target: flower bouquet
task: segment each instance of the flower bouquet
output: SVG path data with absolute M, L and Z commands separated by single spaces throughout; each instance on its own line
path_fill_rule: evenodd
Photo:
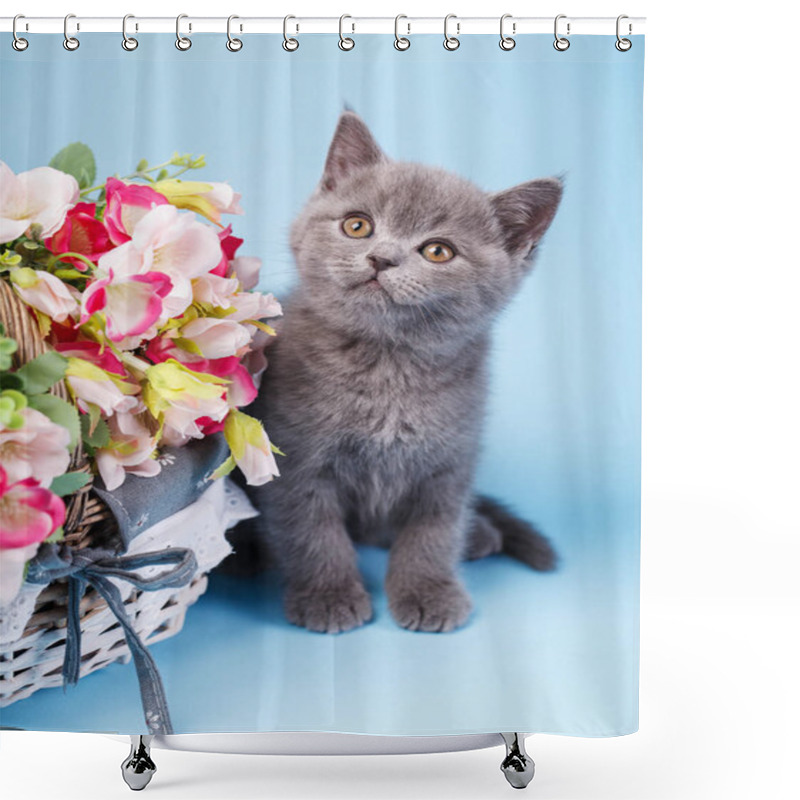
M 44 556 L 82 548 L 99 547 L 107 558 L 109 541 L 95 535 L 111 516 L 91 490 L 93 480 L 107 492 L 120 488 L 130 474 L 149 479 L 163 471 L 164 452 L 217 433 L 225 438 L 230 452 L 211 477 L 220 478 L 238 466 L 250 484 L 262 484 L 278 474 L 275 451 L 261 423 L 239 410 L 255 398 L 259 376 L 267 364 L 262 351 L 273 330 L 264 320 L 281 315 L 275 297 L 254 290 L 261 260 L 236 254 L 242 243 L 222 221 L 223 214 L 241 214 L 240 197 L 227 183 L 186 180 L 178 176 L 205 166 L 203 156 L 177 155 L 155 167 L 142 160 L 132 174 L 95 183 L 95 161 L 90 149 L 77 142 L 61 150 L 48 165 L 17 174 L 0 162 L 0 406 L 0 608 L 12 601 L 25 578 L 45 583 L 47 575 L 74 574 L 42 571 Z M 99 587 L 82 573 L 82 582 Z

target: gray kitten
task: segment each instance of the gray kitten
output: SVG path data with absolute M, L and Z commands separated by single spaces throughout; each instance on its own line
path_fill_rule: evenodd
M 387 159 L 357 114 L 343 113 L 329 151 L 321 183 L 292 226 L 291 244 L 300 275 L 300 287 L 290 296 L 259 395 L 249 411 L 264 421 L 272 439 L 288 454 L 280 460 L 281 478 L 249 492 L 264 516 L 268 548 L 285 577 L 285 612 L 290 622 L 317 632 L 343 632 L 363 624 L 372 617 L 371 601 L 358 570 L 354 541 L 391 547 L 386 587 L 392 617 L 405 629 L 448 632 L 467 621 L 472 603 L 458 575 L 458 562 L 503 551 L 538 570 L 553 569 L 556 556 L 545 538 L 493 501 L 472 494 L 486 394 L 490 324 L 530 270 L 535 249 L 555 215 L 563 189 L 557 179 L 536 180 L 490 195 L 464 179 L 435 168 Z

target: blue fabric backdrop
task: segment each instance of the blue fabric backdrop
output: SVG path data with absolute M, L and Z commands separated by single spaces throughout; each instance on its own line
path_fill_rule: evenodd
M 279 36 L 245 36 L 242 52 L 229 53 L 221 36 L 197 35 L 189 52 L 177 52 L 172 35 L 142 35 L 136 52 L 124 52 L 117 34 L 90 34 L 74 54 L 63 50 L 60 35 L 31 35 L 28 51 L 16 53 L 7 34 L 0 37 L 0 156 L 17 173 L 46 163 L 63 145 L 80 139 L 95 150 L 99 177 L 130 167 L 144 157 L 155 163 L 178 151 L 206 154 L 208 168 L 196 177 L 228 181 L 243 195 L 244 217 L 230 218 L 245 244 L 240 252 L 264 259 L 261 286 L 281 297 L 295 278 L 286 236 L 290 222 L 318 180 L 335 121 L 345 104 L 362 115 L 389 156 L 444 166 L 493 191 L 536 177 L 564 175 L 566 196 L 542 247 L 536 269 L 501 320 L 495 335 L 490 409 L 479 471 L 479 489 L 506 500 L 550 536 L 563 559 L 559 572 L 541 576 L 503 556 L 464 565 L 464 575 L 477 610 L 467 627 L 448 635 L 409 633 L 392 622 L 381 589 L 387 553 L 362 547 L 362 565 L 376 604 L 376 620 L 362 629 L 334 637 L 290 627 L 283 619 L 275 574 L 245 580 L 213 575 L 209 592 L 190 610 L 183 633 L 151 648 L 164 679 L 176 732 L 322 730 L 380 734 L 446 734 L 508 730 L 599 736 L 630 733 L 637 728 L 640 471 L 641 129 L 644 38 L 634 36 L 632 51 L 619 53 L 611 36 L 574 37 L 568 52 L 555 52 L 550 36 L 524 36 L 511 53 L 499 50 L 497 36 L 468 36 L 456 52 L 445 52 L 439 36 L 416 36 L 408 52 L 396 52 L 390 36 L 361 35 L 353 52 L 340 52 L 336 36 L 308 35 L 294 54 L 283 52 Z M 44 690 L 1 711 L 2 725 L 39 730 L 143 732 L 135 671 L 116 664 L 84 679 L 71 691 Z

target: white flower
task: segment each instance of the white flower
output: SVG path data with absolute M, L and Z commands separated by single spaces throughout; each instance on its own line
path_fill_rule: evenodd
M 173 205 L 160 205 L 147 212 L 136 224 L 130 240 L 100 257 L 98 274 L 105 278 L 113 272 L 117 280 L 154 272 L 163 273 L 171 280 L 172 288 L 162 300 L 163 306 L 162 320 L 182 314 L 192 302 L 192 279 L 207 273 L 221 261 L 222 253 L 218 237 L 210 226 L 197 221 L 192 213 L 178 211 Z
M 74 177 L 50 167 L 41 167 L 16 175 L 4 162 L 0 161 L 0 243 L 7 243 L 26 233 L 33 224 L 41 226 L 40 237 L 45 238 L 60 228 L 68 210 L 79 199 L 79 186 Z
M 195 344 L 204 358 L 209 359 L 223 358 L 235 355 L 250 342 L 251 336 L 247 329 L 236 321 L 207 317 L 195 319 L 182 326 L 179 333 L 181 338 L 189 340 Z
M 119 413 L 113 415 L 108 421 L 111 438 L 109 446 L 95 450 L 95 457 L 98 469 L 107 489 L 111 491 L 119 487 L 125 480 L 126 472 L 145 477 L 153 477 L 161 472 L 161 463 L 152 457 L 156 446 L 155 438 L 135 415 L 128 413 Z
M 70 435 L 67 429 L 55 423 L 42 413 L 27 406 L 19 412 L 25 420 L 22 427 L 15 429 L 0 428 L 0 461 L 7 474 L 8 482 L 12 483 L 33 477 L 44 487 L 49 487 L 54 478 L 63 474 L 67 471 L 70 462 L 69 445 Z

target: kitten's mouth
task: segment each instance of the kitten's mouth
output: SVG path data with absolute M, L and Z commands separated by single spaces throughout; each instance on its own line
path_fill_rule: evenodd
M 375 276 L 365 281 L 363 285 L 367 288 L 371 290 L 381 290 L 386 291 L 376 276 Z
M 362 291 L 367 295 L 374 297 L 376 301 L 379 299 L 384 300 L 388 300 L 392 299 L 390 294 L 385 285 L 381 282 L 376 274 L 372 277 L 357 284 L 354 288 Z

